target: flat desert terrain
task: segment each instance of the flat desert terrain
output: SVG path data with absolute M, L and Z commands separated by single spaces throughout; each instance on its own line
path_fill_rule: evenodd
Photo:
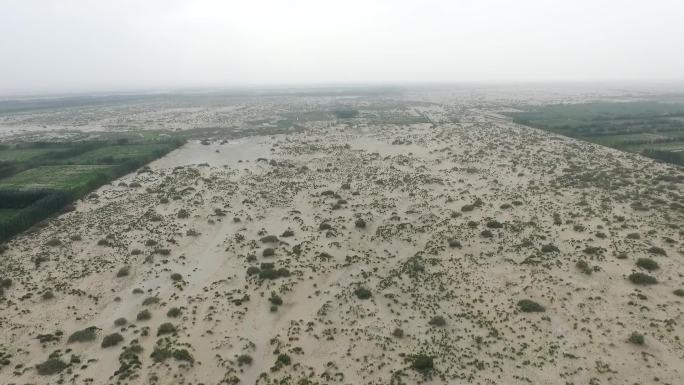
M 297 130 L 226 137 L 209 130 L 203 140 L 195 138 L 163 157 L 100 188 L 74 204 L 76 209 L 52 218 L 7 242 L 0 259 L 0 277 L 4 280 L 0 311 L 0 384 L 423 384 L 684 384 L 684 172 L 681 167 L 512 123 L 487 100 L 427 100 L 412 104 L 401 122 L 371 118 L 372 103 L 362 98 L 353 102 L 359 118 L 306 119 L 296 111 L 330 105 L 331 99 L 303 97 L 292 105 L 275 98 L 235 103 L 218 110 L 192 112 L 212 116 L 212 127 L 221 124 L 222 113 L 235 126 L 257 119 L 266 110 L 289 116 Z M 185 120 L 175 125 L 165 118 L 161 121 L 175 131 L 198 128 Z M 88 136 L 103 128 L 86 122 Z M 11 118 L 15 136 L 19 118 Z

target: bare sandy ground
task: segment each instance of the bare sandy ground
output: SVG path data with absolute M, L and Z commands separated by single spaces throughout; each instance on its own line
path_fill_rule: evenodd
M 415 384 L 681 384 L 684 377 L 683 298 L 673 292 L 684 287 L 682 229 L 683 171 L 632 155 L 518 126 L 477 111 L 464 111 L 460 124 L 357 127 L 323 125 L 289 136 L 250 138 L 224 144 L 190 143 L 134 174 L 126 176 L 77 203 L 76 210 L 48 221 L 44 227 L 13 239 L 0 259 L 0 272 L 12 281 L 0 303 L 0 384 Z M 657 277 L 657 284 L 637 285 L 627 278 L 634 271 Z M 434 369 L 422 371 L 413 368 L 419 353 L 433 358 Z M 523 312 L 517 303 L 527 298 L 544 306 L 544 312 Z M 42 376 L 36 366 L 51 358 L 59 373 Z M 650 272 L 634 265 L 639 258 L 652 258 L 660 267 Z M 102 347 L 103 338 L 117 332 L 122 338 L 114 346 Z M 71 334 L 93 326 L 80 343 Z M 642 345 L 628 341 L 633 332 L 643 335 Z

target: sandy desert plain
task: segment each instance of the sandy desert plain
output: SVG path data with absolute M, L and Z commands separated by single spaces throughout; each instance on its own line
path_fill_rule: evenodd
M 151 131 L 186 137 L 187 144 L 75 201 L 75 210 L 53 217 L 6 242 L 0 260 L 0 384 L 494 384 L 684 384 L 684 170 L 680 167 L 513 123 L 503 112 L 528 104 L 562 100 L 615 99 L 625 95 L 568 93 L 491 96 L 483 91 L 418 90 L 409 92 L 307 93 L 238 96 L 194 95 L 165 99 L 165 95 L 2 113 L 0 121 L 3 142 L 58 138 L 78 139 L 128 131 L 142 136 Z

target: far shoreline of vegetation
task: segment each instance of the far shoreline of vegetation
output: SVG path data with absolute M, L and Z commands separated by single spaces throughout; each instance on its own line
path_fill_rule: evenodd
M 515 123 L 521 124 L 566 136 L 645 156 L 652 159 L 681 166 L 684 166 L 684 104 L 644 101 L 637 102 L 603 102 L 568 104 L 558 104 L 535 107 L 527 111 L 509 113 Z
M 186 142 L 180 139 L 169 139 L 161 141 L 133 142 L 121 139 L 113 141 L 54 142 L 34 142 L 0 146 L 0 243 L 8 240 L 39 222 L 68 208 L 71 203 L 103 185 L 126 174 L 131 172 L 181 146 Z

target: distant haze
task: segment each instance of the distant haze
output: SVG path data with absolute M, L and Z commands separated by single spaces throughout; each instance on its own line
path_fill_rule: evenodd
M 661 81 L 684 80 L 684 0 L 584 0 L 562 1 L 536 0 L 453 0 L 449 1 L 355 0 L 336 1 L 316 0 L 185 1 L 167 0 L 126 0 L 106 1 L 84 0 L 0 0 L 0 94 L 149 89 L 191 87 L 261 85 L 438 82 Z

